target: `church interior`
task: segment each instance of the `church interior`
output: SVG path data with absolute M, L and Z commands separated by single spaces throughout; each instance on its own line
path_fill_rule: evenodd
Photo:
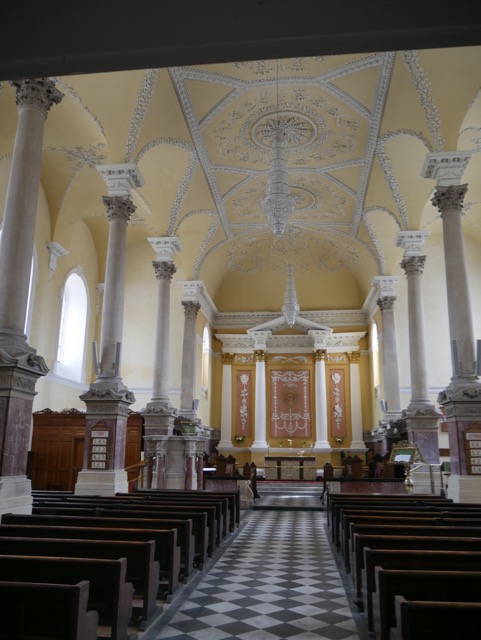
M 27 343 L 45 360 L 45 371 L 36 384 L 31 413 L 85 411 L 86 396 L 98 373 L 105 378 L 105 342 L 114 341 L 114 377 L 129 393 L 128 411 L 140 413 L 164 407 L 171 427 L 151 426 L 152 433 L 172 433 L 172 419 L 180 417 L 200 424 L 220 455 L 265 468 L 265 457 L 302 456 L 315 458 L 316 475 L 326 462 L 339 467 L 341 454 L 363 458 L 368 450 L 385 452 L 386 444 L 400 439 L 406 418 L 416 413 L 430 416 L 428 463 L 450 462 L 448 427 L 437 398 L 453 377 L 452 344 L 481 337 L 478 283 L 480 229 L 477 220 L 480 199 L 478 175 L 481 101 L 477 69 L 478 45 L 385 51 L 379 50 L 229 61 L 51 76 L 60 97 L 45 117 L 28 300 L 22 311 Z M 465 318 L 450 322 L 448 280 L 444 243 L 443 220 L 433 200 L 438 183 L 433 166 L 442 168 L 450 159 L 468 188 L 461 210 L 468 302 L 462 302 Z M 1 210 L 5 211 L 17 125 L 16 88 L 7 76 L 2 84 Z M 121 247 L 114 247 L 106 198 L 120 194 L 132 204 Z M 407 259 L 415 260 L 424 255 L 416 294 L 409 291 Z M 190 302 L 195 314 L 192 340 L 186 347 L 185 312 Z M 76 484 L 71 473 L 67 481 L 49 476 L 39 488 Z M 277 197 L 285 198 L 280 222 L 273 211 Z M 107 277 L 115 279 L 115 294 L 105 290 Z M 159 262 L 170 269 L 167 276 L 156 271 Z M 82 463 L 71 459 L 66 466 L 80 468 Z
M 0 46 L 0 505 L 3 526 L 41 512 L 46 493 L 69 494 L 72 508 L 102 510 L 112 496 L 151 490 L 236 495 L 247 522 L 235 533 L 232 512 L 218 538 L 238 537 L 196 592 L 174 625 L 143 634 L 145 640 L 173 637 L 269 639 L 318 637 L 367 640 L 369 629 L 358 621 L 344 592 L 346 566 L 327 545 L 330 532 L 315 518 L 331 494 L 418 494 L 472 505 L 481 503 L 481 188 L 481 17 L 479 8 L 437 3 L 436 13 L 423 6 L 394 7 L 375 2 L 370 12 L 347 0 L 343 24 L 336 9 L 317 2 L 184 2 L 165 8 L 163 3 L 102 2 L 51 11 L 38 3 L 24 12 L 9 8 L 9 30 Z M 299 495 L 290 515 L 256 510 L 278 482 Z M 301 593 L 274 606 L 275 580 L 295 581 L 283 566 L 299 557 Z M 277 537 L 286 560 L 273 553 L 269 574 L 253 570 L 264 554 L 258 549 Z M 231 585 L 251 572 L 256 587 L 237 605 Z M 202 550 L 218 560 L 220 540 L 210 539 Z M 303 510 L 303 485 L 315 492 L 315 504 Z M 184 582 L 190 560 L 178 555 Z M 240 622 L 244 610 L 259 614 L 248 623 Z M 389 631 L 376 629 L 376 639 L 389 638 Z M 259 606 L 251 592 L 264 589 Z

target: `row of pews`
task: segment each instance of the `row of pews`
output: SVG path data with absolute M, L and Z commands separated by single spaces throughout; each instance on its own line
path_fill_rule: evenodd
M 0 527 L 0 640 L 52 639 L 91 640 L 101 635 L 116 640 L 134 640 L 137 631 L 147 629 L 181 588 L 202 571 L 207 561 L 237 528 L 241 517 L 239 492 L 188 491 L 180 490 L 148 490 L 112 496 L 79 496 L 66 492 L 33 492 L 32 514 L 2 514 Z
M 481 638 L 481 504 L 455 503 L 448 499 L 431 495 L 357 494 L 329 494 L 326 501 L 327 521 L 332 543 L 351 581 L 354 600 L 366 623 L 370 636 L 378 640 L 468 640 Z

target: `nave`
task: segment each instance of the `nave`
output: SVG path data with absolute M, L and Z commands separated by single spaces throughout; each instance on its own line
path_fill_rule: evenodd
M 178 603 L 173 602 L 164 616 L 143 634 L 142 640 L 235 640 L 360 640 L 367 638 L 362 627 L 362 622 L 351 607 L 342 576 L 331 548 L 325 526 L 327 514 L 319 510 L 297 510 L 295 504 L 305 504 L 310 500 L 319 502 L 319 497 L 294 496 L 287 499 L 289 504 L 285 510 L 253 510 L 244 515 L 240 530 L 212 567 L 192 589 L 186 589 L 182 598 Z M 265 505 L 286 505 L 286 499 L 279 496 L 261 498 Z M 295 510 L 288 510 L 293 505 Z

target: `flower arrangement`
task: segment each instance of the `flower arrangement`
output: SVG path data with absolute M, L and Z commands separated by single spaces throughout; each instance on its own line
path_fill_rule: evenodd
M 241 443 L 244 441 L 244 436 L 240 435 L 236 435 L 235 437 L 235 441 Z
M 334 440 L 338 445 L 342 444 L 344 438 L 342 437 L 335 437 Z

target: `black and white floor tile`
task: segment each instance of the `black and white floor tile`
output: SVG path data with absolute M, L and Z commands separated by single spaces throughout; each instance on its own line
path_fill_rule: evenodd
M 155 629 L 155 636 L 147 632 L 145 640 L 203 640 L 364 640 L 345 588 L 346 581 L 341 574 L 329 543 L 325 523 L 325 513 L 321 511 L 254 511 L 246 514 L 241 530 L 217 561 L 202 577 L 185 599 L 164 616 L 162 627 Z

